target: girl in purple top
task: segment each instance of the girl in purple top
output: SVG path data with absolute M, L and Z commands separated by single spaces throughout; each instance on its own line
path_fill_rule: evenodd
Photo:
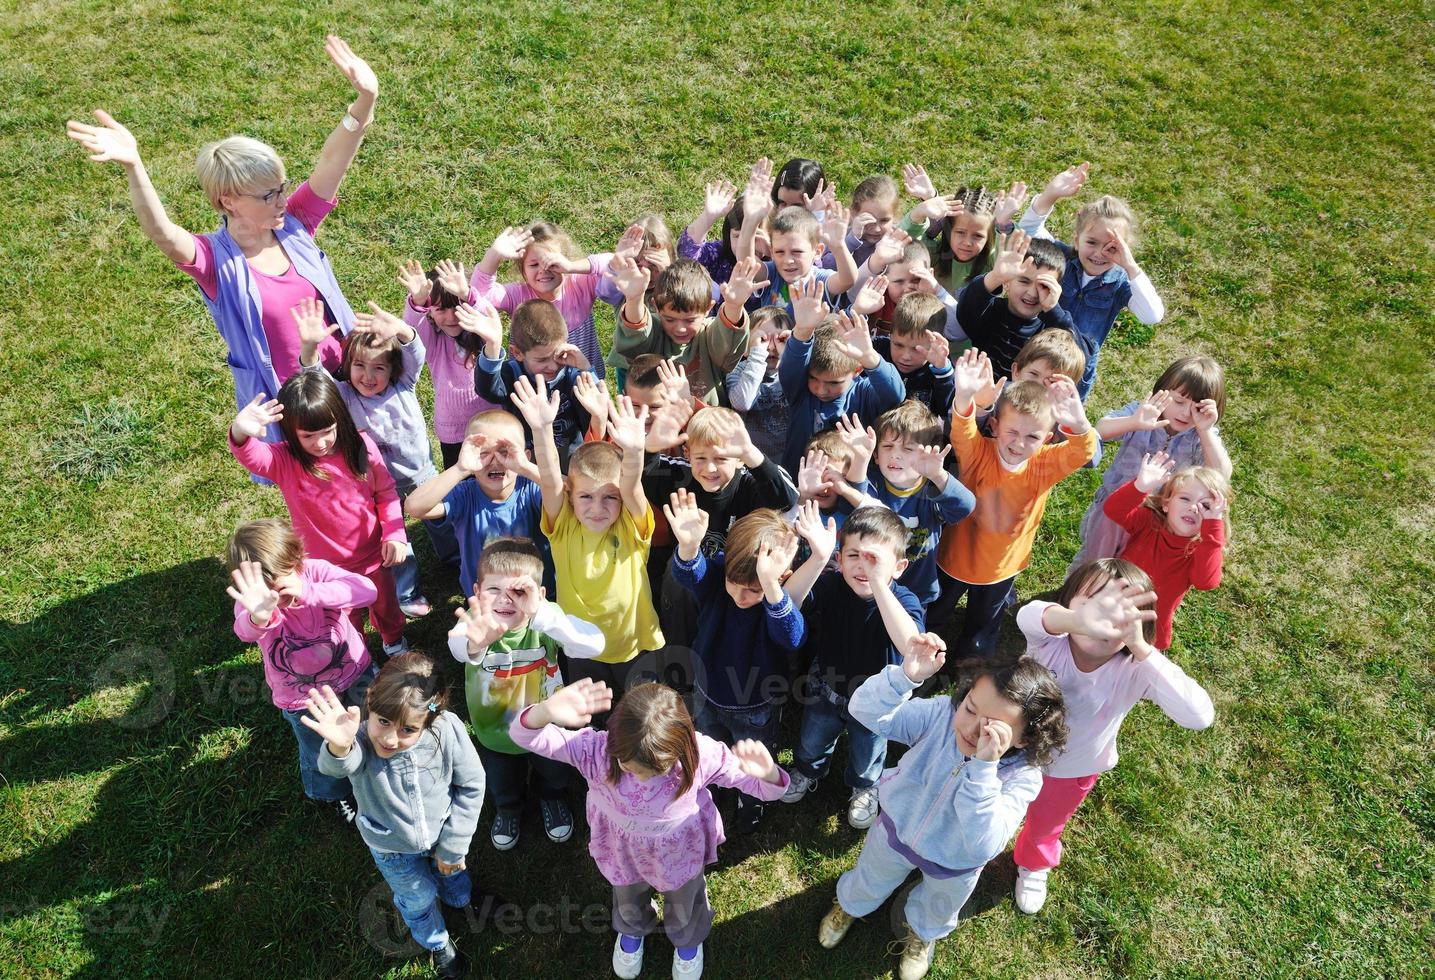
M 612 923 L 618 934 L 611 961 L 617 977 L 636 978 L 642 969 L 643 937 L 652 930 L 657 916 L 651 900 L 654 890 L 663 892 L 665 931 L 675 947 L 673 977 L 700 977 L 703 967 L 702 945 L 711 928 L 713 914 L 707 898 L 703 868 L 716 860 L 716 847 L 724 841 L 722 823 L 707 786 L 733 787 L 767 802 L 781 798 L 790 780 L 760 741 L 742 740 L 731 749 L 697 732 L 682 700 L 672 689 L 652 682 L 629 690 L 609 719 L 606 732 L 583 726 L 612 705 L 612 691 L 603 683 L 584 678 L 518 714 L 509 730 L 518 747 L 577 767 L 589 785 L 586 810 L 591 832 L 590 853 L 614 888 Z
M 342 334 L 353 328 L 353 315 L 335 279 L 327 258 L 311 236 L 333 205 L 341 181 L 354 158 L 372 117 L 379 86 L 374 71 L 339 38 L 331 35 L 326 38 L 325 52 L 359 94 L 325 143 L 309 180 L 290 193 L 283 163 L 272 147 L 237 135 L 202 148 L 197 163 L 200 183 L 222 219 L 219 231 L 198 237 L 170 220 L 148 176 L 132 133 L 102 110 L 94 111 L 99 127 L 70 120 L 67 135 L 81 143 L 96 162 L 115 161 L 126 170 L 133 205 L 144 233 L 171 261 L 196 280 L 229 351 L 228 363 L 235 379 L 237 406 L 246 406 L 258 393 L 273 394 L 282 382 L 299 371 L 299 342 L 289 310 L 305 299 L 322 301 Z M 331 337 L 320 353 L 326 367 L 339 366 L 339 340 Z M 281 438 L 272 429 L 268 442 Z

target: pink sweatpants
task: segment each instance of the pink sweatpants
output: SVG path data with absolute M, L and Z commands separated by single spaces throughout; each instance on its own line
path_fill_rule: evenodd
M 1067 823 L 1091 791 L 1099 777 L 1100 773 L 1082 777 L 1064 778 L 1045 777 L 1039 794 L 1029 806 L 1023 826 L 1015 842 L 1013 857 L 1017 866 L 1033 871 L 1049 869 L 1059 864 L 1062 851 L 1061 835 Z

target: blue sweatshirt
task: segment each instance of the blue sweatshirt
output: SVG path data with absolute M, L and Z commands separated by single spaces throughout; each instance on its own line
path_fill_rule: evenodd
M 843 394 L 829 402 L 820 402 L 808 390 L 807 382 L 813 342 L 794 338 L 787 340 L 779 365 L 779 379 L 791 409 L 787 449 L 781 463 L 790 474 L 797 474 L 808 443 L 815 434 L 835 426 L 837 417 L 854 411 L 865 425 L 873 425 L 881 414 L 900 403 L 906 395 L 899 371 L 888 361 L 882 359 L 876 368 L 858 374 Z
M 527 422 L 511 401 L 511 392 L 521 374 L 526 374 L 522 365 L 505 354 L 500 359 L 490 359 L 480 353 L 475 366 L 475 390 L 482 397 L 502 407 L 518 418 L 525 431 L 525 448 L 532 448 L 533 438 Z M 581 445 L 590 422 L 589 416 L 573 393 L 579 369 L 565 366 L 548 386 L 548 392 L 559 392 L 559 410 L 554 422 L 555 444 L 562 454 Z
M 799 648 L 805 636 L 805 619 L 785 593 L 777 605 L 764 601 L 748 609 L 739 609 L 725 590 L 725 555 L 707 559 L 700 550 L 693 562 L 685 562 L 674 552 L 672 568 L 675 581 L 695 596 L 698 604 L 698 627 L 694 647 L 698 659 L 697 688 L 708 701 L 720 709 L 743 710 L 780 702 L 786 687 L 787 652 Z
M 859 490 L 877 499 L 900 517 L 910 532 L 905 556 L 909 564 L 897 581 L 912 591 L 925 608 L 935 601 L 940 591 L 937 573 L 936 551 L 944 526 L 958 522 L 971 514 L 975 506 L 975 498 L 971 491 L 955 477 L 949 474 L 944 489 L 938 492 L 933 484 L 924 479 L 914 487 L 904 490 L 894 487 L 875 472 Z

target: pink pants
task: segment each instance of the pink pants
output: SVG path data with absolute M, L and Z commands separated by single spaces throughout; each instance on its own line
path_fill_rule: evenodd
M 1067 823 L 1091 791 L 1099 777 L 1099 773 L 1081 777 L 1065 778 L 1045 777 L 1039 794 L 1029 806 L 1023 826 L 1015 842 L 1013 857 L 1016 865 L 1029 870 L 1045 870 L 1059 865 L 1062 850 L 1061 835 Z

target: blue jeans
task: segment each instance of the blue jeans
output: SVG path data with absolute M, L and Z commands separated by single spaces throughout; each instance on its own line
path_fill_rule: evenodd
M 718 707 L 707 701 L 700 692 L 694 692 L 697 704 L 694 722 L 698 730 L 711 738 L 730 744 L 745 739 L 759 740 L 775 753 L 781 717 L 780 709 L 770 704 L 747 709 L 737 710 Z
M 448 875 L 439 874 L 429 853 L 389 853 L 371 849 L 371 853 L 379 870 L 392 890 L 395 904 L 417 943 L 429 950 L 440 950 L 447 944 L 449 936 L 436 899 L 451 907 L 464 908 L 469 904 L 472 894 L 471 881 L 466 870 L 460 870 Z
M 309 713 L 305 710 L 283 710 L 282 714 L 292 727 L 298 744 L 299 768 L 304 792 L 307 797 L 320 802 L 337 801 L 350 795 L 349 779 L 331 777 L 319 771 L 316 763 L 325 741 L 311 729 L 301 723 L 300 719 Z M 378 673 L 377 665 L 371 665 L 370 669 L 359 676 L 347 690 L 339 694 L 345 706 L 363 706 L 367 690 Z
M 810 779 L 820 778 L 826 771 L 840 734 L 845 729 L 849 735 L 848 759 L 845 777 L 847 785 L 857 791 L 875 785 L 884 765 L 887 741 L 852 718 L 846 707 L 832 704 L 816 691 L 805 707 L 800 725 L 799 742 L 794 755 L 794 769 Z
M 392 568 L 399 604 L 407 604 L 423 595 L 419 580 L 419 569 L 412 543 L 409 543 L 405 560 Z M 440 562 L 451 563 L 458 561 L 458 546 L 453 528 L 443 520 L 425 520 L 421 522 L 425 528 L 436 556 Z M 401 506 L 412 489 L 399 491 Z

